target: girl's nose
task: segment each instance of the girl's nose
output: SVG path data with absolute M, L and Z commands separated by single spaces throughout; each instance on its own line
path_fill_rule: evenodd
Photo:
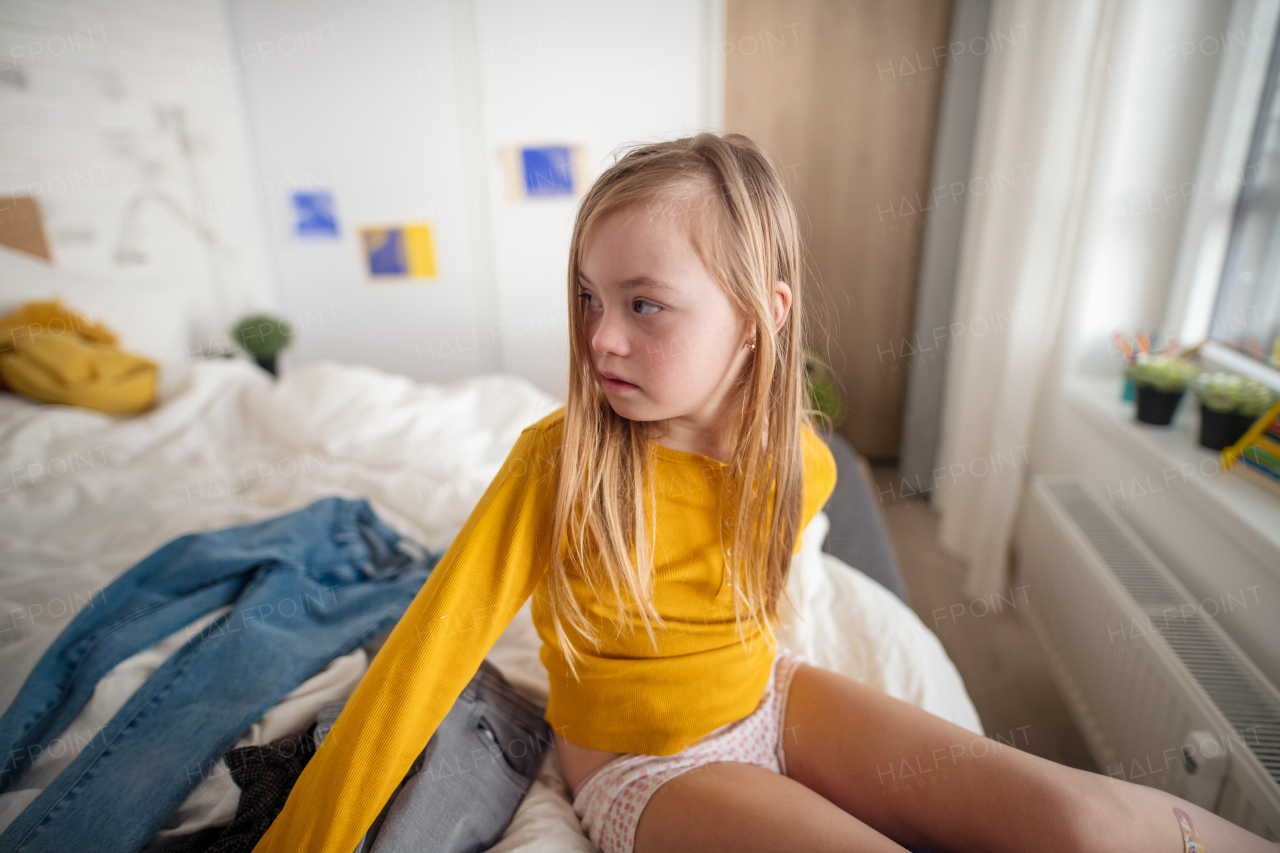
M 604 310 L 591 336 L 591 347 L 598 354 L 624 356 L 630 352 L 623 321 L 615 313 Z

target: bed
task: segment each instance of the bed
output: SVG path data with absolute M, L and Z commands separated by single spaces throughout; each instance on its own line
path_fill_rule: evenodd
M 255 521 L 299 508 L 325 495 L 365 496 L 388 524 L 432 549 L 446 548 L 523 428 L 557 407 L 559 403 L 522 379 L 494 374 L 446 385 L 426 385 L 368 368 L 323 362 L 304 365 L 275 380 L 246 360 L 209 358 L 187 365 L 157 408 L 136 418 L 113 418 L 77 408 L 39 405 L 0 393 L 0 702 L 7 707 L 38 658 L 77 611 L 140 559 L 177 535 Z M 783 607 L 781 641 L 825 667 L 866 682 L 977 732 L 982 728 L 962 681 L 938 641 L 895 594 L 822 549 L 830 522 L 821 512 L 807 531 L 788 586 L 797 608 Z M 0 796 L 0 831 L 75 756 L 76 732 L 95 732 L 183 639 L 184 630 L 123 662 L 107 675 L 61 739 L 61 750 L 47 749 L 24 780 Z M 578 825 L 553 750 L 495 851 L 594 850 Z M 261 744 L 309 726 L 322 703 L 350 695 L 366 669 L 377 642 L 332 662 L 286 697 L 243 735 L 237 746 Z M 207 773 L 146 849 L 158 849 L 171 838 L 232 819 L 239 793 L 224 766 Z M 514 685 L 544 703 L 549 681 L 538 656 L 538 640 L 527 603 L 488 655 Z

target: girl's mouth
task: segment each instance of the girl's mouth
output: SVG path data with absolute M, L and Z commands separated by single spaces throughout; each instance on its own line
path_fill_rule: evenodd
M 606 391 L 617 393 L 632 390 L 637 390 L 638 386 L 620 379 L 608 373 L 602 372 L 600 373 L 602 385 Z

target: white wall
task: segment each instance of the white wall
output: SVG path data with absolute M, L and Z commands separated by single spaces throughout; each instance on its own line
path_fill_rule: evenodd
M 265 196 L 270 246 L 278 266 L 285 311 L 299 324 L 300 338 L 290 357 L 294 361 L 325 358 L 366 363 L 425 381 L 444 381 L 496 369 L 524 376 L 555 395 L 564 394 L 567 367 L 565 273 L 575 199 L 509 200 L 500 155 L 507 145 L 558 141 L 584 146 L 591 180 L 610 162 L 609 153 L 625 142 L 673 136 L 718 126 L 718 70 L 704 60 L 718 34 L 719 6 L 714 2 L 609 3 L 555 0 L 533 4 L 504 0 L 373 0 L 357 6 L 335 0 L 230 0 L 235 55 L 246 57 L 242 74 L 256 151 L 268 182 L 285 190 L 309 177 L 335 191 L 341 239 L 327 243 L 290 238 L 287 191 Z M 435 230 L 438 277 L 375 285 L 364 272 L 356 226 L 424 220 Z M 324 32 L 332 36 L 331 44 L 282 56 L 281 42 L 291 34 Z
M 176 341 L 223 338 L 231 321 L 251 308 L 272 306 L 275 299 L 255 211 L 221 215 L 217 201 L 255 186 L 238 92 L 230 76 L 205 73 L 225 50 L 224 11 L 218 0 L 91 5 L 61 0 L 0 3 L 0 195 L 36 195 L 54 256 L 52 264 L 0 247 L 0 311 L 68 287 L 73 307 L 111 321 L 114 311 L 102 309 L 125 291 L 133 301 L 168 307 L 152 317 Z

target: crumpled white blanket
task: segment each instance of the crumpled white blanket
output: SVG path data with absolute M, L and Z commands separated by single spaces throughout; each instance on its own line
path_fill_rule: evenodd
M 0 401 L 0 703 L 7 707 L 39 656 L 76 613 L 117 576 L 179 534 L 254 521 L 300 508 L 325 495 L 366 496 L 386 523 L 433 549 L 446 548 L 523 429 L 559 404 L 520 378 L 492 375 L 444 386 L 425 385 L 367 368 L 314 362 L 273 381 L 247 362 L 197 362 L 177 394 L 149 414 L 125 420 L 67 407 Z M 828 520 L 820 514 L 804 535 L 805 547 L 794 563 L 788 590 L 800 613 L 783 604 L 780 641 L 825 667 L 868 683 L 979 733 L 982 728 L 960 678 L 937 639 L 903 603 L 884 588 L 820 550 Z M 182 641 L 187 628 L 124 661 L 99 683 L 92 699 L 21 782 L 0 796 L 0 830 L 20 812 Z M 495 851 L 593 851 L 572 809 L 553 751 Z M 242 737 L 237 746 L 262 744 L 311 724 L 321 704 L 350 696 L 368 664 L 365 649 L 334 661 L 287 696 Z M 549 678 L 538 657 L 538 640 L 527 603 L 488 655 L 510 680 L 533 698 L 545 700 Z M 232 820 L 240 792 L 220 761 L 169 820 L 153 842 Z

